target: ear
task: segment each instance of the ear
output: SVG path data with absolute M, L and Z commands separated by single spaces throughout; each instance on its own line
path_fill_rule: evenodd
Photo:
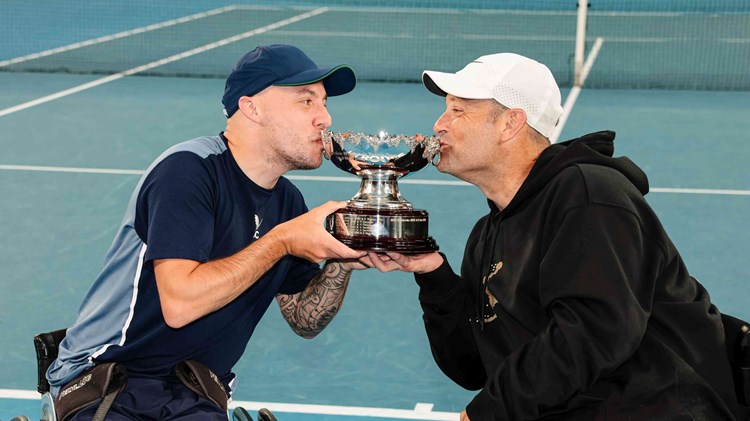
M 502 134 L 503 140 L 508 140 L 517 136 L 521 131 L 526 123 L 527 117 L 525 111 L 522 109 L 514 108 L 507 111 Z
M 247 96 L 242 96 L 238 101 L 239 112 L 241 112 L 244 116 L 253 121 L 258 122 L 260 118 L 259 110 L 256 103 L 256 98 Z

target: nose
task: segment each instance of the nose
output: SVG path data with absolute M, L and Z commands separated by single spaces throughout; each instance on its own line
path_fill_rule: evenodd
M 444 112 L 436 121 L 434 124 L 433 129 L 434 132 L 441 135 L 447 132 L 448 124 L 447 112 Z
M 325 106 L 320 106 L 321 110 L 316 117 L 314 121 L 314 125 L 320 130 L 324 130 L 331 126 L 332 122 L 332 119 L 330 114 Z

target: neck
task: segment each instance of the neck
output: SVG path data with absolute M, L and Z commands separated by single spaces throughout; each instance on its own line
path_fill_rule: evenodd
M 528 147 L 512 149 L 508 152 L 501 151 L 495 159 L 496 164 L 491 167 L 489 171 L 485 172 L 476 180 L 470 182 L 478 187 L 482 193 L 500 209 L 506 208 L 518 191 L 528 176 L 532 168 L 542 151 L 529 142 L 525 142 Z
M 267 140 L 261 134 L 251 130 L 244 130 L 236 126 L 239 124 L 233 124 L 230 119 L 224 134 L 228 141 L 228 146 L 235 160 L 242 171 L 246 176 L 256 184 L 264 188 L 269 189 L 273 188 L 276 184 L 278 180 L 285 172 L 285 171 L 272 164 L 274 160 L 267 158 Z

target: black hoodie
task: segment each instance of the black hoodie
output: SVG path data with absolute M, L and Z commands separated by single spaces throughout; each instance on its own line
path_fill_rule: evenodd
M 648 177 L 627 157 L 613 158 L 614 132 L 604 131 L 546 148 L 507 207 L 501 211 L 490 202 L 490 213 L 478 220 L 467 242 L 460 277 L 454 274 L 447 261 L 434 272 L 417 276 L 426 329 L 435 360 L 444 373 L 464 388 L 481 391 L 466 408 L 471 421 L 552 419 L 557 420 L 732 420 L 736 410 L 719 311 L 712 305 L 705 289 L 689 273 L 658 219 L 643 197 L 648 191 Z

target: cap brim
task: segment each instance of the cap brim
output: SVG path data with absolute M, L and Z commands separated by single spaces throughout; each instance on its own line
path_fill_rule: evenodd
M 327 68 L 306 70 L 288 78 L 273 83 L 274 86 L 297 86 L 306 85 L 322 81 L 326 90 L 327 96 L 333 96 L 342 95 L 352 91 L 356 85 L 356 77 L 352 68 L 346 65 L 339 65 L 339 66 Z
M 474 84 L 467 78 L 457 74 L 432 71 L 424 71 L 422 75 L 422 80 L 425 87 L 431 92 L 440 96 L 445 96 L 448 94 L 461 98 L 470 99 L 489 99 L 493 98 L 490 92 L 486 89 Z

